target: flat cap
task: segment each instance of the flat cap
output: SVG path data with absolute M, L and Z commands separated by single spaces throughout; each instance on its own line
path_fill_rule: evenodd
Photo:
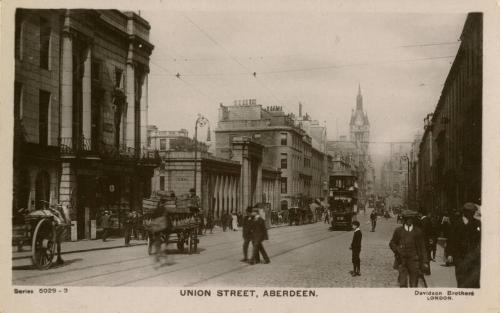
M 462 208 L 462 211 L 466 211 L 475 212 L 478 210 L 478 206 L 476 204 L 469 202 L 468 202 L 464 204 Z

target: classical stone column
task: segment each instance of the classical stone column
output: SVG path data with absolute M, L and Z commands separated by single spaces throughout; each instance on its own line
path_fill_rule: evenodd
M 263 183 L 262 178 L 262 161 L 258 159 L 256 168 L 257 172 L 257 176 L 255 194 L 255 202 L 258 203 L 262 202 Z
M 220 218 L 219 201 L 219 193 L 220 179 L 219 175 L 216 175 L 215 180 L 214 196 L 215 198 L 214 210 L 214 214 L 218 220 Z
M 135 148 L 135 83 L 135 72 L 134 65 L 132 59 L 132 53 L 133 45 L 131 42 L 129 49 L 129 55 L 127 60 L 126 69 L 126 95 L 127 107 L 126 112 L 125 135 L 125 144 L 127 148 Z
M 87 49 L 84 64 L 84 72 L 82 82 L 82 124 L 83 136 L 87 141 L 88 147 L 91 147 L 91 122 L 92 124 L 91 117 L 91 55 L 92 51 L 90 45 Z
M 238 209 L 236 199 L 236 178 L 235 176 L 231 176 L 232 183 L 231 194 L 231 210 L 234 210 L 238 212 Z
M 225 176 L 223 175 L 222 174 L 221 178 L 220 195 L 221 209 L 223 213 L 226 213 L 227 211 L 226 194 L 227 180 Z
M 242 158 L 241 177 L 240 182 L 242 190 L 241 191 L 241 206 L 246 209 L 246 207 L 250 205 L 250 200 L 249 198 L 251 194 L 250 185 L 250 179 L 251 181 L 250 172 L 250 163 L 248 159 L 249 158 L 244 157 Z
M 73 57 L 72 38 L 69 27 L 69 16 L 66 14 L 62 35 L 61 76 L 61 136 L 62 140 L 61 144 L 68 146 L 72 149 L 73 123 Z
M 147 146 L 147 138 L 148 110 L 149 95 L 148 94 L 148 74 L 144 74 L 144 79 L 143 79 L 141 96 L 140 103 L 140 137 L 141 155 Z

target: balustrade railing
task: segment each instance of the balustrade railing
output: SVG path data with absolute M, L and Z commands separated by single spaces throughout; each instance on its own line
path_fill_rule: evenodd
M 80 156 L 90 156 L 95 155 L 105 159 L 137 160 L 138 161 L 143 160 L 147 161 L 150 160 L 156 160 L 160 158 L 158 152 L 144 149 L 137 149 L 123 145 L 118 146 L 94 141 L 86 138 L 82 138 L 78 140 L 74 140 L 74 138 L 59 138 L 59 147 L 61 155 L 65 156 L 69 155 Z

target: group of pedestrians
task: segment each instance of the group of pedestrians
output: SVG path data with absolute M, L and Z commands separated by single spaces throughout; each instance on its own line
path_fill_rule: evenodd
M 431 218 L 424 214 L 419 218 L 417 212 L 406 210 L 402 213 L 403 225 L 395 230 L 389 245 L 395 256 L 394 267 L 399 272 L 398 279 L 400 287 L 417 287 L 420 277 L 425 281 L 424 275 L 430 275 L 430 261 L 435 259 L 437 240 L 436 232 Z M 481 222 L 473 216 L 479 207 L 472 203 L 465 203 L 454 222 L 450 226 L 445 251 L 448 263 L 455 263 L 455 274 L 458 288 L 480 288 L 480 268 Z
M 236 231 L 238 230 L 238 227 L 242 218 L 243 217 L 234 211 L 230 213 L 228 212 L 227 212 L 223 214 L 222 213 L 221 220 L 220 220 L 222 228 L 224 232 L 229 229 L 229 230 Z
M 242 230 L 243 242 L 243 257 L 242 262 L 246 262 L 252 265 L 257 263 L 261 263 L 260 256 L 262 256 L 264 265 L 270 263 L 269 257 L 263 246 L 263 241 L 269 239 L 267 229 L 263 218 L 261 217 L 257 208 L 247 207 L 246 212 L 246 216 L 243 217 L 242 224 L 243 232 Z M 250 259 L 248 256 L 248 250 L 250 242 L 252 243 L 252 255 Z

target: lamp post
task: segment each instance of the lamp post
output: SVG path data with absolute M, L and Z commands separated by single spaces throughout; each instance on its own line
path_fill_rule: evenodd
M 409 197 L 410 179 L 410 161 L 408 156 L 406 155 L 400 157 L 402 161 L 406 160 L 407 162 L 407 195 L 406 193 L 407 199 L 407 204 L 409 207 Z
M 197 165 L 198 147 L 197 136 L 198 126 L 202 127 L 208 123 L 210 121 L 200 114 L 199 113 L 195 123 L 194 145 L 194 193 L 196 196 L 197 192 Z

